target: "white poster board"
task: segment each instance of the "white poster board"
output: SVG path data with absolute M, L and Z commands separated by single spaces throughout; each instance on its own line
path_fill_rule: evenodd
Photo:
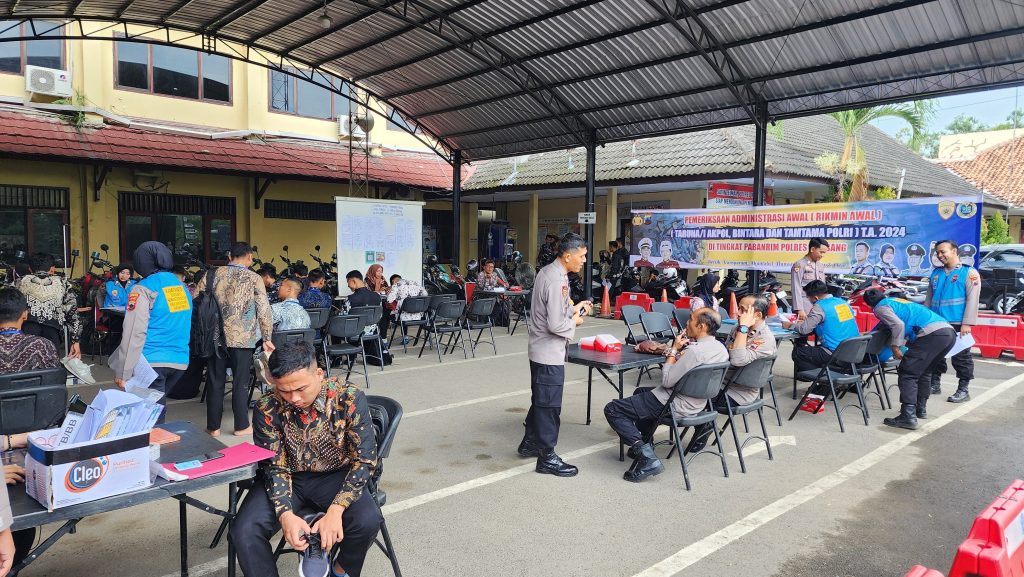
M 337 213 L 337 245 L 339 281 L 344 284 L 344 276 L 351 270 L 356 269 L 364 274 L 372 264 L 383 265 L 385 280 L 394 274 L 422 283 L 423 240 L 422 235 L 422 218 L 423 202 L 368 199 L 361 198 L 335 197 Z

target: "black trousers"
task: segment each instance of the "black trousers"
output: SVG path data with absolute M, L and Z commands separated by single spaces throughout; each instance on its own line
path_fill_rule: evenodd
M 208 359 L 206 405 L 207 403 L 207 430 L 220 430 L 223 415 L 227 368 L 231 368 L 233 373 L 232 406 L 235 432 L 250 427 L 248 404 L 248 388 L 253 359 L 253 349 L 245 348 L 228 348 L 224 358 L 215 357 Z
M 950 361 L 958 379 L 958 384 L 959 388 L 967 388 L 974 377 L 974 368 L 973 355 L 970 349 L 966 349 L 951 357 Z M 944 356 L 938 362 L 934 371 L 931 375 L 931 383 L 936 384 L 940 383 L 941 377 L 947 370 L 947 364 Z M 960 325 L 953 325 L 955 331 L 959 333 Z
M 831 356 L 831 352 L 821 346 L 801 346 L 793 348 L 792 357 L 794 364 L 794 368 L 797 373 L 804 371 L 820 369 L 827 364 Z
M 560 414 L 562 402 L 564 383 L 564 365 L 546 365 L 530 361 L 531 379 L 531 406 L 526 417 L 526 434 L 532 438 L 542 450 L 553 450 L 557 443 L 560 424 Z
M 945 354 L 952 348 L 955 341 L 955 331 L 950 328 L 944 328 L 917 339 L 912 343 L 908 343 L 908 349 L 898 367 L 898 384 L 900 392 L 900 403 L 905 404 L 920 404 L 928 399 L 930 392 L 931 378 L 939 363 L 944 361 Z
M 184 370 L 165 367 L 154 367 L 154 370 L 157 374 L 157 378 L 151 383 L 150 388 L 163 393 L 163 397 L 157 402 L 164 407 L 156 424 L 163 424 L 166 420 L 166 410 L 167 394 L 172 391 L 177 383 L 185 372 Z
M 26 558 L 32 550 L 36 537 L 37 529 L 33 527 L 20 530 L 13 531 L 12 534 L 15 546 L 15 552 L 13 560 L 13 565 L 17 565 Z
M 23 325 L 22 330 L 24 334 L 39 336 L 51 341 L 54 345 L 58 354 L 65 352 L 63 334 L 63 330 L 56 326 L 49 324 L 32 321 L 26 321 Z
M 604 413 L 609 425 L 626 445 L 632 445 L 650 438 L 657 426 L 658 418 L 661 414 L 665 406 L 653 393 L 651 387 L 640 387 L 629 397 L 613 400 L 605 406 Z
M 279 577 L 270 538 L 282 528 L 261 479 L 257 478 L 254 488 L 243 501 L 229 536 L 237 550 L 238 562 L 244 574 L 249 577 Z M 344 538 L 336 547 L 340 551 L 336 561 L 352 577 L 359 577 L 368 551 L 372 545 L 382 523 L 382 515 L 369 490 L 364 488 L 361 497 L 347 508 L 342 515 Z M 326 512 L 342 486 L 347 470 L 323 473 L 300 472 L 292 474 L 292 511 L 298 514 L 304 510 L 312 512 Z

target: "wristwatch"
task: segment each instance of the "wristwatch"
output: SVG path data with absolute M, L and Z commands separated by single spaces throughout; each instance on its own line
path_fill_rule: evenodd
M 745 326 L 740 326 L 738 330 L 739 330 L 740 333 L 746 334 L 748 333 L 750 329 L 749 327 L 744 325 Z

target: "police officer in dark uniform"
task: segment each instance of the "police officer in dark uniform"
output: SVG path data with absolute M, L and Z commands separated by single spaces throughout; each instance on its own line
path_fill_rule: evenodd
M 568 273 L 579 273 L 586 261 L 587 250 L 586 241 L 579 235 L 570 232 L 560 239 L 558 255 L 555 261 L 541 269 L 536 278 L 531 298 L 531 313 L 528 323 L 528 355 L 531 372 L 531 405 L 525 421 L 526 432 L 518 450 L 520 457 L 537 457 L 536 472 L 570 478 L 578 473 L 577 467 L 565 463 L 554 451 L 558 436 L 564 379 L 564 369 L 567 342 L 574 336 L 575 329 L 593 309 L 590 301 L 573 304 L 570 299 Z
M 545 242 L 540 249 L 537 260 L 538 269 L 543 268 L 554 261 L 557 256 L 558 237 L 549 233 L 545 238 Z

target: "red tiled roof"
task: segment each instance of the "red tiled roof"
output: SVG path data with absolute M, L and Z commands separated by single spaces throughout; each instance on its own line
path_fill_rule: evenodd
M 987 192 L 1017 207 L 1024 207 L 1024 137 L 1020 137 L 983 151 L 971 160 L 962 160 L 941 162 L 942 165 Z
M 102 162 L 124 165 L 136 165 L 274 177 L 348 181 L 349 172 L 347 148 L 341 145 L 300 143 L 290 140 L 225 138 L 217 140 L 110 125 L 77 129 L 61 118 L 37 113 L 0 110 L 0 155 L 17 157 L 26 156 L 37 159 Z M 423 188 L 450 189 L 452 185 L 452 167 L 432 153 L 386 152 L 381 157 L 369 157 L 369 180 L 382 183 L 394 183 Z M 361 155 L 355 162 L 356 171 L 362 168 Z

